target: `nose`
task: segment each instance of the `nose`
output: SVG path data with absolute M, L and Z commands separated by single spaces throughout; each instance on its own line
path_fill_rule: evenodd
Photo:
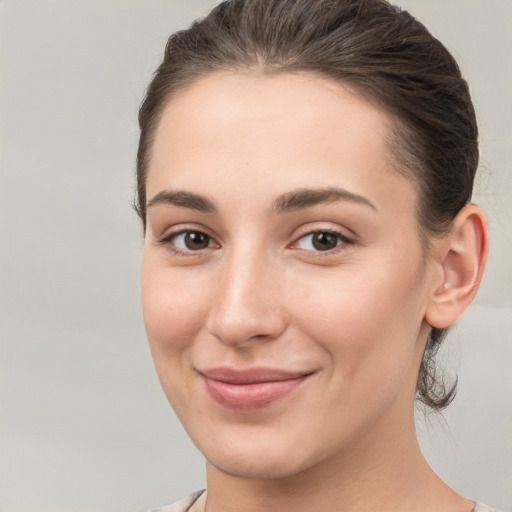
M 227 261 L 217 277 L 217 281 L 214 285 L 213 304 L 208 316 L 206 327 L 210 334 L 225 344 L 235 347 L 249 346 L 250 342 L 258 340 L 263 341 L 270 341 L 277 338 L 286 329 L 286 322 L 283 310 L 280 306 L 279 281 L 276 276 L 272 265 L 260 258 L 240 254 L 231 258 Z

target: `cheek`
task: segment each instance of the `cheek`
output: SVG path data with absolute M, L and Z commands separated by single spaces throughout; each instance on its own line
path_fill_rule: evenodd
M 151 257 L 144 258 L 142 273 L 142 302 L 145 327 L 156 371 L 162 387 L 170 403 L 180 418 L 183 411 L 187 412 L 187 405 L 193 392 L 190 381 L 190 356 L 194 340 L 202 326 L 207 308 L 204 298 L 200 292 L 203 288 L 190 282 L 190 277 L 181 272 L 176 272 L 151 261 Z
M 205 312 L 207 308 L 205 298 L 200 291 L 205 288 L 199 283 L 191 282 L 191 276 L 186 273 L 175 272 L 171 269 L 163 267 L 159 268 L 158 264 L 152 262 L 150 258 L 144 258 L 142 274 L 142 301 L 144 321 L 148 338 L 157 369 L 161 363 L 160 359 L 179 355 L 185 351 L 201 328 Z
M 408 276 L 397 271 L 397 265 L 386 268 L 360 270 L 356 273 L 342 272 L 325 280 L 310 280 L 307 289 L 296 295 L 297 321 L 305 332 L 320 345 L 332 360 L 337 377 L 371 385 L 371 381 L 380 381 L 385 374 L 388 378 L 400 377 L 409 370 L 415 350 L 422 321 L 420 288 L 417 284 L 417 273 L 410 271 Z

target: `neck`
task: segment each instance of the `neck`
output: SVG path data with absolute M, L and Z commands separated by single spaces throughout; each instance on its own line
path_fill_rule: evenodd
M 207 463 L 207 483 L 206 512 L 253 512 L 265 510 L 273 510 L 281 512 L 310 512 L 315 510 L 343 512 L 405 511 L 468 512 L 472 511 L 472 503 L 462 498 L 443 483 L 431 469 L 420 451 L 415 431 L 413 413 L 411 413 L 409 423 L 397 429 L 397 424 L 391 419 L 388 423 L 375 426 L 369 432 L 350 443 L 350 448 L 302 472 L 278 479 L 249 479 L 227 474 L 211 464 Z

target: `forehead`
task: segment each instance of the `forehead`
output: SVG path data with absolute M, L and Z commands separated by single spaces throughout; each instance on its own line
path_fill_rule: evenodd
M 255 72 L 220 72 L 208 75 L 172 97 L 166 106 L 157 129 L 148 176 L 148 198 L 165 188 L 203 190 L 209 193 L 221 193 L 227 182 L 246 190 L 249 182 L 253 191 L 284 193 L 291 188 L 337 185 L 361 194 L 373 194 L 377 202 L 388 196 L 392 199 L 398 188 L 404 188 L 409 196 L 412 190 L 410 184 L 394 171 L 388 142 L 391 131 L 392 118 L 386 112 L 334 82 L 306 73 L 268 75 Z

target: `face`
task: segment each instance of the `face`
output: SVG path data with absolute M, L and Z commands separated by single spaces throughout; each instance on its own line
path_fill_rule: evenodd
M 381 448 L 400 430 L 411 424 L 417 375 L 428 329 L 424 321 L 429 285 L 429 268 L 421 248 L 416 219 L 416 196 L 413 184 L 395 171 L 387 144 L 390 120 L 387 114 L 333 83 L 307 74 L 268 76 L 227 72 L 209 75 L 171 99 L 158 127 L 147 179 L 148 210 L 142 276 L 144 318 L 156 368 L 165 393 L 193 441 L 214 467 L 225 473 L 254 478 L 279 478 L 350 457 L 360 460 L 366 452 Z

